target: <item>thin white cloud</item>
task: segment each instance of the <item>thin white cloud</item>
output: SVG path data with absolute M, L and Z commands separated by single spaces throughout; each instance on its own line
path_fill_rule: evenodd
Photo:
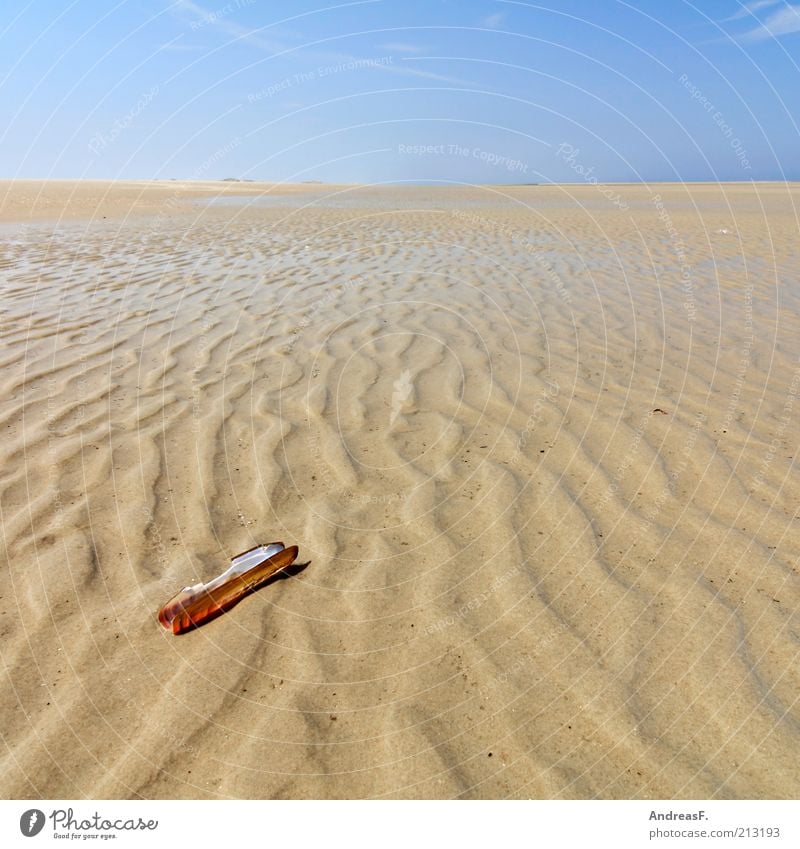
M 175 43 L 167 43 L 160 45 L 159 50 L 182 52 L 194 52 L 203 50 L 204 48 L 198 45 Z
M 417 69 L 406 66 L 384 65 L 376 64 L 374 67 L 385 72 L 402 74 L 444 82 L 453 83 L 459 85 L 473 86 L 475 84 L 460 78 L 443 75 L 432 72 Z
M 392 42 L 385 44 L 379 45 L 379 48 L 390 52 L 414 54 L 422 52 L 422 48 L 416 45 L 400 42 Z
M 756 12 L 766 8 L 778 5 L 784 0 L 753 0 L 753 2 L 744 4 L 738 11 L 729 17 L 724 19 L 724 21 L 733 21 L 748 16 L 752 16 Z
M 195 29 L 206 28 L 218 30 L 272 54 L 285 53 L 292 49 L 287 45 L 266 39 L 260 35 L 261 30 L 251 30 L 225 17 L 230 4 L 215 12 L 188 0 L 175 0 L 170 6 L 194 15 Z M 463 85 L 473 85 L 469 81 L 400 65 L 376 63 L 370 67 L 382 72 Z M 294 51 L 295 56 L 303 55 L 318 60 L 343 64 L 370 61 L 347 54 L 330 53 L 301 48 L 302 51 Z
M 787 5 L 768 16 L 760 25 L 741 36 L 743 40 L 759 41 L 800 32 L 800 6 Z
M 172 5 L 195 16 L 192 24 L 195 31 L 204 28 L 216 29 L 259 48 L 274 53 L 281 52 L 287 48 L 283 44 L 266 39 L 256 30 L 251 30 L 233 21 L 227 19 L 227 15 L 230 14 L 230 6 L 222 7 L 218 10 L 210 10 L 189 0 L 177 0 Z
M 494 29 L 498 28 L 504 24 L 506 16 L 505 13 L 499 12 L 483 18 L 480 22 L 481 27 L 489 29 Z

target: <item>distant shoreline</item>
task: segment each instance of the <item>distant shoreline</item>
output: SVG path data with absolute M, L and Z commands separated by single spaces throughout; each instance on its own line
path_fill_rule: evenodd
M 589 203 L 615 202 L 623 212 L 627 206 L 625 198 L 637 204 L 667 194 L 676 202 L 682 202 L 691 191 L 707 194 L 717 191 L 726 196 L 736 192 L 743 197 L 768 192 L 773 196 L 792 191 L 796 183 L 783 183 L 746 181 L 725 183 L 577 183 L 524 185 L 510 184 L 412 184 L 408 183 L 358 184 L 239 182 L 224 180 L 173 181 L 169 180 L 55 180 L 14 179 L 0 181 L 0 221 L 7 224 L 16 222 L 125 219 L 131 216 L 150 215 L 164 221 L 176 215 L 198 214 L 193 202 L 204 199 L 286 197 L 332 197 L 363 192 L 366 199 L 379 192 L 389 192 L 408 201 L 424 197 L 427 203 L 437 195 L 451 204 L 471 192 L 485 192 L 487 197 L 515 199 L 536 198 L 539 202 L 552 194 L 553 198 L 583 198 Z

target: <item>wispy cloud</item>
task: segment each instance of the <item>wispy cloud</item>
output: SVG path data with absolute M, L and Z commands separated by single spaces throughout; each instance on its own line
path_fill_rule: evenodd
M 474 86 L 472 82 L 459 78 L 413 68 L 407 66 L 377 65 L 375 67 L 387 73 L 395 73 L 443 82 L 451 83 L 459 85 Z
M 217 10 L 211 10 L 189 0 L 177 0 L 170 6 L 188 13 L 193 17 L 192 24 L 194 29 L 200 29 L 206 27 L 220 31 L 268 52 L 278 53 L 286 49 L 284 44 L 264 38 L 261 33 L 265 28 L 258 30 L 252 30 L 228 19 L 231 8 L 237 8 L 230 4 Z
M 194 52 L 203 50 L 204 48 L 200 46 L 186 43 L 167 43 L 160 45 L 159 50 L 181 52 Z
M 800 6 L 787 5 L 771 14 L 757 27 L 744 34 L 743 39 L 756 41 L 779 37 L 800 31 Z
M 405 53 L 414 54 L 422 52 L 423 48 L 412 44 L 400 42 L 393 42 L 379 45 L 379 49 L 385 50 L 390 52 L 399 53 Z
M 489 29 L 494 29 L 498 28 L 504 24 L 506 16 L 506 13 L 499 12 L 483 18 L 479 24 L 481 27 Z
M 758 21 L 757 25 L 742 33 L 734 34 L 729 36 L 740 42 L 759 41 L 774 39 L 794 33 L 800 32 L 800 5 L 794 5 L 787 3 L 783 0 L 754 0 L 744 4 L 733 14 L 726 18 L 722 19 L 721 23 L 740 22 L 744 23 L 746 18 L 751 20 L 746 23 L 752 24 L 752 18 Z
M 171 8 L 187 13 L 192 16 L 194 29 L 208 28 L 233 36 L 234 40 L 243 41 L 272 55 L 291 52 L 296 57 L 303 56 L 314 60 L 338 63 L 348 63 L 363 62 L 365 59 L 346 54 L 320 51 L 308 48 L 293 49 L 290 45 L 265 38 L 262 33 L 270 27 L 250 29 L 227 18 L 231 10 L 239 8 L 234 4 L 229 4 L 216 11 L 204 7 L 190 0 L 175 0 L 169 4 Z M 458 78 L 401 65 L 376 63 L 368 67 L 387 73 L 432 80 L 460 85 L 472 85 L 472 83 Z M 407 47 L 414 45 L 403 45 Z
M 778 5 L 784 0 L 753 0 L 753 2 L 743 4 L 739 10 L 729 17 L 724 19 L 724 21 L 730 21 L 740 19 L 744 17 L 753 15 L 756 12 L 766 8 Z

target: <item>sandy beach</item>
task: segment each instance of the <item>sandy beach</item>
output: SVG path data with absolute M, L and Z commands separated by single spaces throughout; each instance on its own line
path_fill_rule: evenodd
M 580 185 L 453 187 L 0 181 L 1 356 L 0 575 L 0 792 L 4 798 L 61 799 L 102 798 L 797 798 L 800 793 L 800 491 L 797 419 L 800 412 L 800 188 L 794 184 Z M 238 551 L 275 540 L 298 546 L 305 569 L 264 587 L 214 622 L 177 638 L 160 627 L 155 612 L 178 588 L 214 577 Z

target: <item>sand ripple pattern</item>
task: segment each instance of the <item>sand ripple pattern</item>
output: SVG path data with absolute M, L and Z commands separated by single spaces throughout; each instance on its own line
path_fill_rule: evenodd
M 628 212 L 607 204 L 592 187 L 573 189 L 414 189 L 346 191 L 329 202 L 197 207 L 190 213 L 85 223 L 4 225 L 0 245 L 2 324 L 0 518 L 2 525 L 2 794 L 7 797 L 281 798 L 286 797 L 796 798 L 800 791 L 800 485 L 796 471 L 800 376 L 797 196 L 769 188 L 664 189 L 672 232 L 646 189 L 627 188 Z M 154 611 L 178 587 L 214 576 L 230 556 L 259 542 L 297 543 L 309 568 L 258 593 L 212 624 L 180 639 L 161 632 Z

